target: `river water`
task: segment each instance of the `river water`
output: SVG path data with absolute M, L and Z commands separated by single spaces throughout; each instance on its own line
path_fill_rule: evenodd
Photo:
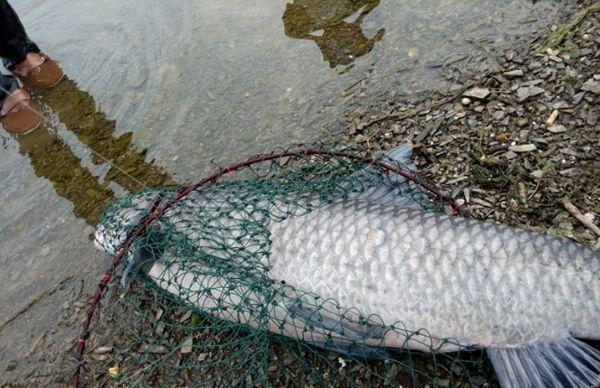
M 438 70 L 446 62 L 476 54 L 492 61 L 498 47 L 509 47 L 523 35 L 550 28 L 564 2 L 552 0 L 432 0 L 242 0 L 197 1 L 21 0 L 12 2 L 33 40 L 63 65 L 67 78 L 53 89 L 35 92 L 47 120 L 40 130 L 16 139 L 0 131 L 3 167 L 0 171 L 0 284 L 0 325 L 31 304 L 28 310 L 0 330 L 0 382 L 40 372 L 37 348 L 64 351 L 64 339 L 73 333 L 73 327 L 64 324 L 63 300 L 74 300 L 91 291 L 102 269 L 107 267 L 111 259 L 93 250 L 89 237 L 105 206 L 118 195 L 147 186 L 175 185 L 196 180 L 213 168 L 211 161 L 223 165 L 260 152 L 298 142 L 310 142 L 339 129 L 347 110 L 343 91 L 362 81 L 368 82 L 367 95 L 378 96 L 435 89 L 444 82 Z M 54 292 L 53 287 L 63 280 L 65 285 Z

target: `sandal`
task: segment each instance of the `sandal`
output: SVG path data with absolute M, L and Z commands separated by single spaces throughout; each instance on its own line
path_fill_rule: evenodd
M 40 63 L 26 74 L 22 74 L 13 71 L 23 82 L 34 87 L 47 88 L 54 86 L 62 80 L 64 76 L 64 73 L 58 63 L 46 55 L 40 53 L 41 61 Z
M 14 134 L 26 135 L 38 128 L 42 120 L 40 114 L 38 113 L 39 109 L 38 105 L 32 100 L 30 95 L 24 88 L 17 89 L 7 96 L 0 111 L 0 121 L 7 132 Z

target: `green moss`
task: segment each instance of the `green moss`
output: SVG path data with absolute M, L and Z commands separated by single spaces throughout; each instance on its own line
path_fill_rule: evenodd
M 558 48 L 573 38 L 578 27 L 585 18 L 590 14 L 600 11 L 600 3 L 595 3 L 590 6 L 576 13 L 569 22 L 561 26 L 555 31 L 550 34 L 543 45 L 542 44 L 538 50 L 539 53 L 547 48 Z

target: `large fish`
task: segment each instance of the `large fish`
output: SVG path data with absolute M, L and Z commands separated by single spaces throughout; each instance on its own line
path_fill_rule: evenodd
M 426 210 L 413 198 L 396 195 L 398 186 L 408 183 L 397 177 L 392 185 L 384 185 L 288 217 L 274 215 L 265 225 L 268 245 L 257 235 L 256 246 L 267 247 L 269 255 L 260 262 L 268 275 L 274 299 L 268 308 L 272 321 L 266 328 L 276 333 L 301 339 L 336 350 L 352 352 L 350 345 L 358 343 L 370 347 L 410 348 L 425 351 L 451 351 L 466 347 L 485 348 L 503 387 L 594 387 L 600 385 L 600 352 L 579 339 L 600 340 L 600 254 L 579 244 L 526 230 Z M 141 249 L 130 255 L 124 278 L 126 283 L 137 266 L 160 287 L 186 302 L 220 318 L 260 327 L 253 314 L 264 300 L 264 290 L 253 288 L 243 281 L 235 285 L 205 263 L 183 262 L 167 249 L 156 253 Z M 254 249 L 252 240 L 241 238 L 243 232 L 234 227 L 244 207 L 237 203 L 224 219 L 212 220 L 183 212 L 160 220 L 183 233 L 187 241 L 197 241 L 197 247 L 218 260 L 228 260 L 238 266 L 247 265 L 235 255 L 237 251 Z M 126 235 L 126 228 L 138 222 L 152 195 L 146 194 L 133 209 L 126 209 L 114 216 L 121 219 L 100 225 L 96 234 L 96 245 L 113 254 Z M 404 144 L 387 155 L 405 165 L 410 164 L 411 147 Z M 328 301 L 320 308 L 295 302 L 304 298 L 304 291 Z M 212 223 L 218 223 L 226 233 L 220 236 L 206 236 Z M 286 214 L 293 205 L 278 202 L 271 208 Z M 364 319 L 372 314 L 379 316 L 386 326 Z M 214 197 L 218 199 L 227 186 L 215 186 Z M 195 205 L 210 207 L 208 201 L 196 199 Z M 369 171 L 361 171 L 353 178 L 368 177 Z M 262 207 L 261 201 L 254 201 L 254 209 Z M 237 309 L 222 309 L 224 303 L 226 307 L 245 306 Z M 226 206 L 224 201 L 213 206 Z

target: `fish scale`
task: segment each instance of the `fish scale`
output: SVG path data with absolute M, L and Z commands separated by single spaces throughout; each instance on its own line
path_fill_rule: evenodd
M 334 298 L 343 305 L 356 307 L 366 314 L 378 313 L 387 324 L 402 320 L 411 331 L 426 327 L 435 338 L 457 338 L 460 342 L 483 346 L 493 344 L 518 345 L 534 337 L 549 337 L 566 330 L 588 337 L 600 334 L 600 306 L 594 304 L 600 297 L 600 274 L 597 270 L 598 257 L 590 249 L 565 241 L 554 240 L 534 232 L 510 229 L 505 226 L 437 214 L 354 200 L 322 207 L 304 215 L 268 224 L 272 242 L 270 277 L 286 280 L 289 284 L 315 292 L 325 298 Z M 358 256 L 352 252 L 356 241 L 359 247 Z

